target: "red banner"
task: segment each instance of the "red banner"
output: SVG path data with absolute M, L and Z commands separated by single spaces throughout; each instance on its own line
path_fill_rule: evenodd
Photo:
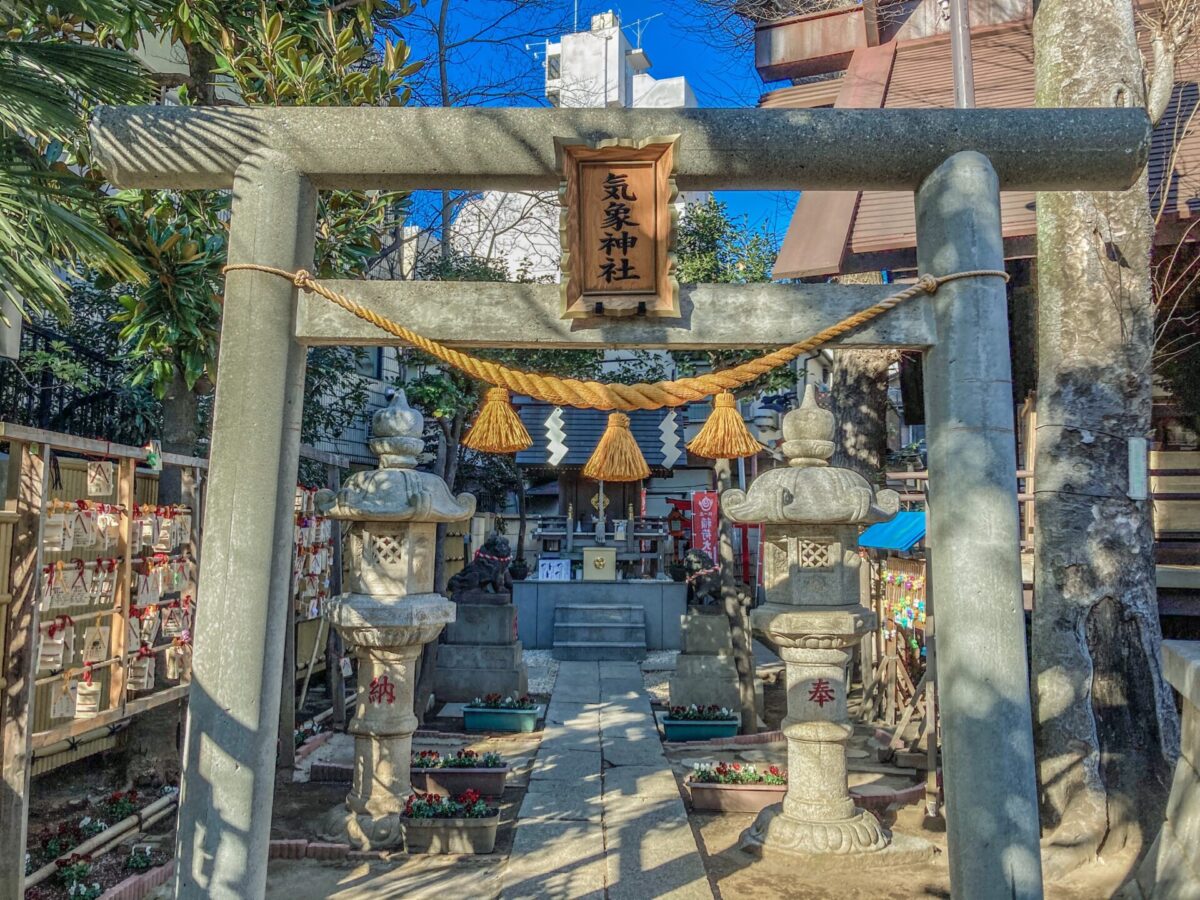
M 714 491 L 701 491 L 692 493 L 692 546 L 708 555 L 712 560 L 717 561 L 719 552 L 719 511 L 718 494 Z

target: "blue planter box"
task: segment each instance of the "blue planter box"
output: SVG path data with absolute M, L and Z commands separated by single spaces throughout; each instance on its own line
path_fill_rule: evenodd
M 662 723 L 664 728 L 666 740 L 671 741 L 695 741 L 736 736 L 740 723 L 738 719 L 727 720 L 673 720 L 669 718 L 663 718 Z
M 540 711 L 538 707 L 526 710 L 512 709 L 490 709 L 465 706 L 463 710 L 464 727 L 467 732 L 519 732 L 526 733 L 534 731 L 538 720 Z

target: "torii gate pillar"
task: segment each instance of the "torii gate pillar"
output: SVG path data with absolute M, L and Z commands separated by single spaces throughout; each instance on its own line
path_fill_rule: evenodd
M 931 582 L 936 593 L 938 628 L 937 672 L 942 720 L 943 762 L 951 881 L 956 897 L 1042 897 L 1039 830 L 1019 548 L 1015 445 L 1006 292 L 1000 278 L 974 278 L 943 284 L 932 300 L 939 341 L 923 355 L 930 492 L 927 503 Z M 988 158 L 976 152 L 959 152 L 924 179 L 916 194 L 918 270 L 937 273 L 1004 268 L 998 178 Z M 1002 797 L 983 788 L 1005 786 Z
M 176 896 L 180 898 L 251 898 L 263 896 L 275 782 L 276 740 L 292 740 L 292 735 L 278 735 L 280 685 L 292 575 L 294 498 L 298 464 L 306 350 L 295 338 L 296 289 L 287 281 L 254 272 L 233 272 L 227 275 L 210 457 L 210 477 L 199 582 L 204 585 L 197 611 L 193 685 L 190 691 L 177 843 Z M 308 179 L 283 157 L 259 152 L 240 165 L 234 177 L 229 261 L 259 260 L 291 271 L 312 266 L 316 224 L 316 193 Z

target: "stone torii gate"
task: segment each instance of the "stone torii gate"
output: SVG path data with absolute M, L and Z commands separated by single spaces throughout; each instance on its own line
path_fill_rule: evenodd
M 112 183 L 123 188 L 234 189 L 228 261 L 295 269 L 312 266 L 317 190 L 338 188 L 556 190 L 555 141 L 679 134 L 675 174 L 679 189 L 915 190 L 919 270 L 933 275 L 1004 267 L 999 190 L 1127 189 L 1147 161 L 1150 132 L 1145 114 L 1135 110 L 760 110 L 356 109 L 342 108 L 202 109 L 151 107 L 101 110 L 92 126 L 93 146 Z M 386 345 L 392 339 L 334 306 L 269 275 L 240 270 L 227 276 L 178 844 L 178 898 L 264 896 L 290 568 L 292 520 L 306 347 L 323 344 Z M 1014 442 L 1005 289 L 997 277 L 947 283 L 932 297 L 912 300 L 839 341 L 842 347 L 898 347 L 924 351 L 931 494 L 929 508 L 933 582 L 938 585 L 939 663 L 951 877 L 956 897 L 1041 897 L 1038 817 L 1018 551 Z M 881 300 L 893 287 L 785 284 L 681 286 L 682 319 L 563 320 L 555 285 L 331 281 L 326 285 L 425 335 L 459 347 L 769 348 L 805 337 Z

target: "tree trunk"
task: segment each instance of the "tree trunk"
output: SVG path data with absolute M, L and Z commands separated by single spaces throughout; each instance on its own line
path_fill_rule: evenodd
M 835 421 L 835 449 L 831 465 L 855 470 L 873 484 L 879 481 L 884 471 L 887 457 L 887 416 L 889 367 L 899 358 L 895 350 L 844 350 L 835 352 L 830 394 Z
M 755 694 L 755 670 L 751 629 L 749 621 L 749 606 L 752 599 L 740 589 L 736 579 L 731 522 L 721 509 L 719 529 L 719 557 L 722 605 L 729 622 L 735 666 L 738 675 L 741 722 L 740 734 L 757 734 L 758 715 Z M 732 488 L 732 467 L 729 459 L 714 460 L 718 494 Z
M 1151 414 L 1151 364 L 1154 316 L 1149 269 L 1152 228 L 1145 171 L 1129 192 L 1038 194 L 1038 356 L 1035 603 L 1031 649 L 1042 816 L 1047 835 L 1046 874 L 1051 879 L 1103 852 L 1113 854 L 1130 842 L 1149 843 L 1161 822 L 1171 769 L 1178 748 L 1179 724 L 1159 660 L 1160 633 L 1148 502 L 1128 499 L 1128 439 L 1148 434 Z M 1044 107 L 1142 106 L 1146 103 L 1143 64 L 1135 39 L 1134 14 L 1130 0 L 1041 0 L 1034 21 L 1037 104 Z
M 835 421 L 835 452 L 830 464 L 858 471 L 873 485 L 883 476 L 887 455 L 887 427 L 888 375 L 890 366 L 900 358 L 895 350 L 844 350 L 832 352 L 834 361 L 830 393 Z M 842 284 L 883 284 L 882 272 L 845 274 L 837 279 Z
M 184 46 L 189 72 L 189 92 L 191 102 L 195 105 L 211 106 L 217 103 L 217 86 L 214 72 L 216 68 L 216 58 L 204 45 L 185 41 Z
M 162 400 L 163 416 L 162 449 L 166 452 L 187 455 L 194 455 L 199 437 L 198 412 L 198 397 L 194 391 L 188 388 L 181 374 L 176 370 L 171 384 Z M 158 503 L 162 505 L 175 505 L 183 502 L 185 469 L 175 466 L 164 466 L 159 479 Z

